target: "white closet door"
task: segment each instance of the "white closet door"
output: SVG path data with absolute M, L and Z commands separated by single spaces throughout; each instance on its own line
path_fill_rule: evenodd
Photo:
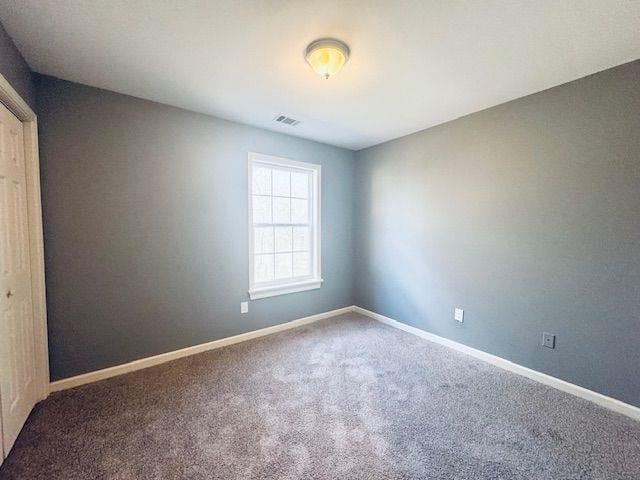
M 34 326 L 29 257 L 29 241 L 23 132 L 23 124 L 0 103 L 0 309 L 1 313 L 0 324 L 0 394 L 2 421 L 2 438 L 4 457 L 8 454 L 31 410 L 38 399 Z

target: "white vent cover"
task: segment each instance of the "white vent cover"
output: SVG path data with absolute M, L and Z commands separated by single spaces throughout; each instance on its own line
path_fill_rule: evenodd
M 295 126 L 300 123 L 300 121 L 288 116 L 284 114 L 278 114 L 274 119 L 275 122 L 285 125 L 290 126 Z

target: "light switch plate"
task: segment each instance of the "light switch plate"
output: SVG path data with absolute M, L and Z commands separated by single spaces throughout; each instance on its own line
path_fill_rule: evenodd
M 248 302 L 241 302 L 240 307 L 240 312 L 244 314 L 244 313 L 248 313 Z
M 455 308 L 454 311 L 454 319 L 459 322 L 462 323 L 463 323 L 464 319 L 464 310 L 459 308 Z

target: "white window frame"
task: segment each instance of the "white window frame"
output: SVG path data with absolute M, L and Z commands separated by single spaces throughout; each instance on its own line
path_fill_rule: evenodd
M 249 250 L 249 295 L 251 300 L 304 291 L 320 288 L 323 281 L 321 273 L 321 165 L 302 162 L 279 157 L 249 152 L 248 157 L 248 216 Z M 283 167 L 289 169 L 298 169 L 311 173 L 310 210 L 312 218 L 310 240 L 312 245 L 310 251 L 312 255 L 311 264 L 311 275 L 296 280 L 287 279 L 261 283 L 256 285 L 254 279 L 254 236 L 252 186 L 253 165 L 260 164 L 269 167 Z

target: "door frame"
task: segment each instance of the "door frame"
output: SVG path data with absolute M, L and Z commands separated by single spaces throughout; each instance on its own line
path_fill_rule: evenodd
M 39 401 L 45 399 L 49 393 L 49 369 L 46 306 L 44 269 L 44 247 L 40 182 L 37 119 L 36 114 L 10 84 L 4 76 L 0 74 L 0 102 L 23 123 L 27 206 L 32 298 L 34 323 L 34 348 Z M 0 465 L 4 455 L 0 441 Z M 2 421 L 0 417 L 0 433 L 2 430 Z

